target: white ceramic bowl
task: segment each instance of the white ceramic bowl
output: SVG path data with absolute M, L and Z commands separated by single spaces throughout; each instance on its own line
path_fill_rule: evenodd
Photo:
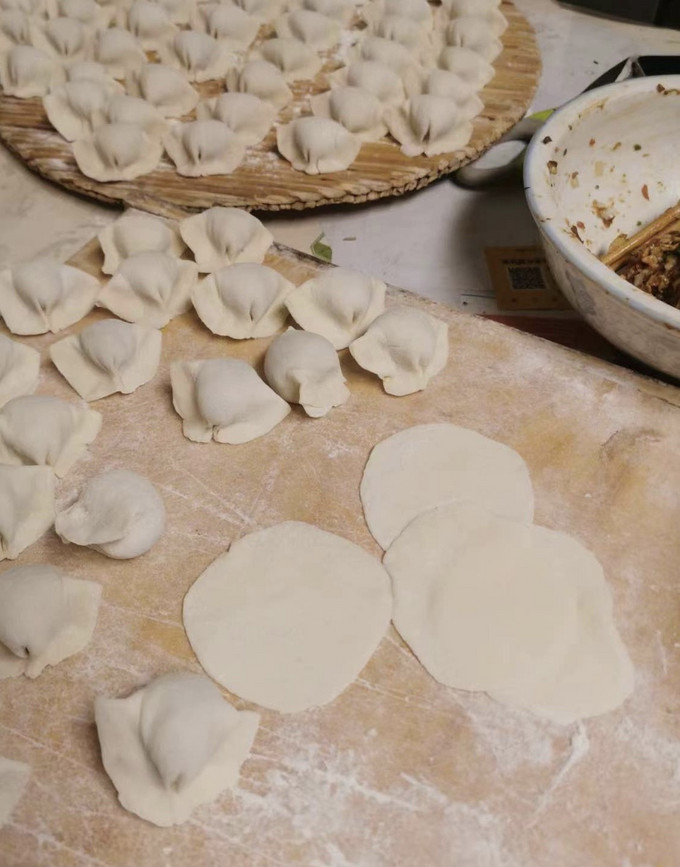
M 680 378 L 680 311 L 632 286 L 597 259 L 620 233 L 631 235 L 680 200 L 680 75 L 633 79 L 587 92 L 555 112 L 535 135 L 527 151 L 524 176 L 528 203 L 541 235 L 550 268 L 567 299 L 593 327 L 619 348 L 657 369 Z

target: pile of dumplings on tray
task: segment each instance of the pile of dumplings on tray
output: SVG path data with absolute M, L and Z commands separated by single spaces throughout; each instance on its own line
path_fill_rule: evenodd
M 379 141 L 390 134 L 406 156 L 432 156 L 462 149 L 472 137 L 472 120 L 483 108 L 478 92 L 494 77 L 492 62 L 503 48 L 499 38 L 508 25 L 495 0 L 445 0 L 436 7 L 423 0 L 369 0 L 363 4 L 347 0 L 131 0 L 0 0 L 0 85 L 6 95 L 23 99 L 41 97 L 50 123 L 71 146 L 80 172 L 98 182 L 129 181 L 154 171 L 166 154 L 180 176 L 229 175 L 275 127 L 278 151 L 296 170 L 312 174 L 342 171 L 353 163 L 363 142 Z

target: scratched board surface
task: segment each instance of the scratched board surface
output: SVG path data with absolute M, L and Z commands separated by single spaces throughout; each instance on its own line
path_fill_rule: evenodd
M 680 392 L 507 328 L 460 314 L 405 293 L 392 292 L 389 300 L 426 309 L 450 323 L 451 357 L 447 367 L 423 393 L 399 399 L 384 395 L 377 380 L 357 368 L 345 352 L 340 355 L 352 394 L 348 403 L 316 421 L 295 410 L 271 434 L 246 445 L 193 444 L 184 439 L 170 400 L 168 365 L 172 359 L 234 355 L 260 365 L 268 340 L 238 342 L 212 337 L 191 313 L 174 320 L 164 331 L 163 361 L 156 379 L 130 396 L 114 396 L 94 404 L 104 417 L 103 430 L 89 452 L 58 487 L 64 503 L 94 472 L 126 466 L 149 476 L 162 492 L 168 511 L 168 531 L 150 554 L 121 563 L 61 544 L 52 532 L 21 556 L 18 563 L 50 561 L 75 576 L 96 579 L 105 588 L 97 628 L 89 648 L 34 680 L 14 679 L 0 683 L 0 754 L 29 763 L 33 772 L 26 792 L 0 837 L 2 867 L 213 865 L 256 867 L 298 864 L 314 867 L 448 865 L 459 867 L 676 866 L 680 845 L 680 604 L 678 510 L 680 491 Z M 469 427 L 515 447 L 528 462 L 537 495 L 537 522 L 570 532 L 592 549 L 603 563 L 614 594 L 616 617 L 636 668 L 636 692 L 619 711 L 577 725 L 558 727 L 475 694 L 443 688 L 428 676 L 392 628 L 354 684 L 329 706 L 290 716 L 266 711 L 237 789 L 196 810 L 190 821 L 176 828 L 159 829 L 122 810 L 101 764 L 93 718 L 95 695 L 125 696 L 157 675 L 171 670 L 200 670 L 181 626 L 181 599 L 197 575 L 237 537 L 287 519 L 308 521 L 352 540 L 377 557 L 380 553 L 362 518 L 358 489 L 364 463 L 374 443 L 411 424 L 444 420 Z M 321 265 L 278 247 L 268 261 L 299 283 Z M 75 397 L 48 362 L 44 350 L 55 336 L 26 339 L 44 351 L 39 392 Z M 90 246 L 76 259 L 98 273 L 98 253 Z

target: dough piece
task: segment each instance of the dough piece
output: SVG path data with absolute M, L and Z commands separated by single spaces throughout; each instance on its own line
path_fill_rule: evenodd
M 169 66 L 177 68 L 184 72 L 188 80 L 192 82 L 203 82 L 224 77 L 232 61 L 232 57 L 225 45 L 219 42 L 207 33 L 191 30 L 183 30 L 176 34 L 172 40 L 159 46 L 159 54 L 161 61 Z
M 347 85 L 360 88 L 373 94 L 384 104 L 400 104 L 405 97 L 404 84 L 398 75 L 389 67 L 377 61 L 359 61 L 352 62 L 349 66 L 331 74 L 330 78 L 334 86 Z
M 113 559 L 132 559 L 145 553 L 158 541 L 165 529 L 165 509 L 162 498 L 152 483 L 146 478 L 128 470 L 119 469 L 101 473 L 87 482 L 75 501 L 65 510 L 56 515 L 55 530 L 63 542 L 89 547 Z
M 126 94 L 116 94 L 109 99 L 105 112 L 106 122 L 114 124 L 123 123 L 134 124 L 142 127 L 145 133 L 152 138 L 159 140 L 168 130 L 168 124 L 158 109 L 141 98 L 130 96 Z
M 80 171 L 86 176 L 101 182 L 131 180 L 154 171 L 160 161 L 162 154 L 162 145 L 158 139 L 146 132 L 142 124 L 117 122 L 104 124 L 96 128 L 89 139 L 78 140 L 73 143 L 73 155 Z
M 410 307 L 396 306 L 387 310 L 373 321 L 364 335 L 353 342 L 349 349 L 356 362 L 363 368 L 382 378 L 384 390 L 390 395 L 403 396 L 424 389 L 432 378 L 445 367 L 448 357 L 448 327 L 444 322 L 422 311 Z
M 470 502 L 444 505 L 416 517 L 393 542 L 382 560 L 392 579 L 394 598 L 393 624 L 427 670 L 439 682 L 454 688 L 476 691 L 508 689 L 550 674 L 563 657 L 566 649 L 575 640 L 577 625 L 575 584 L 571 579 L 571 562 L 562 560 L 550 543 L 550 530 L 498 517 Z
M 151 63 L 145 65 L 138 71 L 132 71 L 126 79 L 127 87 L 129 95 L 141 97 L 156 107 L 164 117 L 181 117 L 192 111 L 198 103 L 200 98 L 199 94 L 187 80 L 185 75 L 178 69 L 161 64 Z
M 167 153 L 175 165 L 178 175 L 190 177 L 200 177 L 214 175 L 227 175 L 234 171 L 245 157 L 245 147 L 242 141 L 226 124 L 214 119 L 187 122 L 174 125 L 163 137 L 163 144 Z
M 445 47 L 439 56 L 438 67 L 457 74 L 475 90 L 480 90 L 493 79 L 495 72 L 493 66 L 480 55 L 469 49 L 460 47 Z
M 401 151 L 408 156 L 416 156 L 423 154 L 429 157 L 458 150 L 466 146 L 472 137 L 473 129 L 471 122 L 462 118 L 455 102 L 446 98 L 427 94 L 413 96 L 403 107 L 392 107 L 385 112 L 385 120 L 391 134 L 401 145 Z
M 233 0 L 234 4 L 242 9 L 250 15 L 266 22 L 272 21 L 279 15 L 284 4 L 284 0 Z
M 15 465 L 50 465 L 57 476 L 63 477 L 78 459 L 85 454 L 88 445 L 94 441 L 101 427 L 102 416 L 97 412 L 52 396 L 42 395 L 28 395 L 11 399 L 0 411 L 0 463 Z
M 176 228 L 160 218 L 141 213 L 127 212 L 103 229 L 97 236 L 104 255 L 103 273 L 109 275 L 114 274 L 123 260 L 138 253 L 152 251 L 161 252 L 178 257 L 184 252 L 185 246 Z
M 13 46 L 7 53 L 0 54 L 0 85 L 5 95 L 25 99 L 45 96 L 51 88 L 63 82 L 65 78 L 65 73 L 61 65 L 52 57 L 31 45 L 21 45 Z
M 280 17 L 276 22 L 276 32 L 278 37 L 293 38 L 316 50 L 323 50 L 332 48 L 338 40 L 340 33 L 340 26 L 338 22 L 317 12 L 304 9 L 296 9 Z
M 111 279 L 102 289 L 97 304 L 106 308 L 122 319 L 152 328 L 163 328 L 172 318 L 191 309 L 190 296 L 196 284 L 198 272 L 195 263 L 178 259 L 166 253 L 154 251 L 136 253 L 125 259 Z
M 174 408 L 183 420 L 183 435 L 194 442 L 208 442 L 212 439 L 219 443 L 241 444 L 268 433 L 291 411 L 289 405 L 261 380 L 253 368 L 244 361 L 230 358 L 200 361 L 175 362 L 170 366 Z
M 41 334 L 50 331 L 55 333 L 77 322 L 91 310 L 100 289 L 100 284 L 96 278 L 79 269 L 44 258 L 39 258 L 0 272 L 0 312 L 7 326 L 14 334 L 25 335 Z
M 528 523 L 533 520 L 534 496 L 528 469 L 520 455 L 506 445 L 487 438 L 474 431 L 448 424 L 426 424 L 405 429 L 385 439 L 373 448 L 363 473 L 360 490 L 365 519 L 371 533 L 382 548 L 387 549 L 404 528 L 417 516 L 438 506 L 452 502 L 472 502 L 501 517 Z
M 99 32 L 95 38 L 93 53 L 94 59 L 105 67 L 112 76 L 117 79 L 123 79 L 131 71 L 138 71 L 147 61 L 146 54 L 142 46 L 132 33 L 125 29 L 116 27 Z
M 129 394 L 153 378 L 157 372 L 161 351 L 161 334 L 158 330 L 113 319 L 104 319 L 89 325 L 78 334 L 69 336 L 51 345 L 49 349 L 50 357 L 61 374 L 84 400 L 94 401 L 117 392 Z
M 30 16 L 20 9 L 10 9 L 8 10 L 3 10 L 0 16 L 0 50 L 4 51 L 8 51 L 13 47 L 17 45 L 32 45 L 32 24 Z
M 483 17 L 475 16 L 457 18 L 450 22 L 445 31 L 445 38 L 447 45 L 466 48 L 478 54 L 491 64 L 499 56 L 503 49 L 501 41 L 494 36 L 487 21 Z
M 228 71 L 226 78 L 227 91 L 252 94 L 280 109 L 292 102 L 293 95 L 280 69 L 273 64 L 263 60 L 254 60 L 245 64 L 241 70 L 234 68 Z
M 8 823 L 12 812 L 22 796 L 31 774 L 31 769 L 29 765 L 22 762 L 16 761 L 0 756 L 0 829 Z
M 194 0 L 153 0 L 162 6 L 173 24 L 184 26 L 189 24 L 193 16 L 195 4 Z
M 314 78 L 321 68 L 323 63 L 317 52 L 295 38 L 287 38 L 277 37 L 267 39 L 251 52 L 251 59 L 262 59 L 273 64 L 280 70 L 286 82 L 293 82 L 301 80 Z
M 86 60 L 77 62 L 70 65 L 66 71 L 67 81 L 71 82 L 89 80 L 107 85 L 111 94 L 120 94 L 124 93 L 124 89 L 121 84 L 115 81 L 113 77 L 105 66 L 99 62 Z
M 301 7 L 316 12 L 335 20 L 348 27 L 354 16 L 354 4 L 345 0 L 302 0 Z
M 199 283 L 192 296 L 192 302 L 200 319 L 214 334 L 240 339 L 267 337 L 280 331 L 289 315 L 284 300 L 296 287 L 276 271 L 264 265 L 252 263 L 240 263 L 222 268 Z
M 383 121 L 384 108 L 377 96 L 370 92 L 354 86 L 341 86 L 311 97 L 309 102 L 314 116 L 331 118 L 357 137 L 361 141 L 377 141 L 387 133 L 387 127 Z
M 45 466 L 12 466 L 0 465 L 0 560 L 6 559 L 15 560 L 19 554 L 36 541 L 53 525 L 55 514 L 55 490 L 54 474 L 50 468 Z
M 156 51 L 167 40 L 171 38 L 177 31 L 166 10 L 160 3 L 149 0 L 135 0 L 128 9 L 120 9 L 119 24 L 129 30 L 137 39 L 145 51 Z
M 111 96 L 111 87 L 107 84 L 91 80 L 81 80 L 79 81 L 69 81 L 57 87 L 43 98 L 43 105 L 49 121 L 61 136 L 68 141 L 86 137 L 91 133 L 95 127 L 105 122 L 106 108 Z
M 436 69 L 431 71 L 422 85 L 422 93 L 447 99 L 455 104 L 461 121 L 471 120 L 483 110 L 484 104 L 469 83 L 455 73 L 440 69 Z
M 228 48 L 235 50 L 243 50 L 248 48 L 256 38 L 261 22 L 237 6 L 226 3 L 197 4 L 197 13 L 194 20 L 194 27 L 205 32 L 222 43 Z
M 261 263 L 273 242 L 273 237 L 260 221 L 249 213 L 240 209 L 216 206 L 193 216 L 186 218 L 179 223 L 179 231 L 185 243 L 193 252 L 199 271 L 203 273 L 214 272 L 225 266 L 241 262 Z
M 312 174 L 319 174 L 343 171 L 353 163 L 359 153 L 361 141 L 336 121 L 322 117 L 302 117 L 277 128 L 277 146 L 279 151 L 292 165 L 297 170 Z
M 264 139 L 271 127 L 277 113 L 275 106 L 249 93 L 232 92 L 223 94 L 199 103 L 196 110 L 197 118 L 202 119 L 214 119 L 226 124 L 229 128 L 239 139 L 246 146 L 257 144 Z
M 351 394 L 346 386 L 336 351 L 328 340 L 320 335 L 291 328 L 273 340 L 266 353 L 264 367 L 265 377 L 274 390 L 288 402 L 301 404 L 308 417 L 317 418 L 326 415 L 332 408 L 344 404 Z
M 568 580 L 573 584 L 576 595 L 577 626 L 575 638 L 558 664 L 539 680 L 514 685 L 510 688 L 489 692 L 493 698 L 508 704 L 521 706 L 556 723 L 570 724 L 578 720 L 608 712 L 619 706 L 633 690 L 634 672 L 627 652 L 614 624 L 612 598 L 601 567 L 594 555 L 574 539 L 562 533 L 536 526 L 533 533 L 554 551 L 558 563 L 569 567 Z
M 291 315 L 302 329 L 324 336 L 337 350 L 345 348 L 354 340 L 364 333 L 373 320 L 383 312 L 386 288 L 382 281 L 344 268 L 334 268 L 323 272 L 299 286 L 286 300 L 286 305 Z
M 185 596 L 183 610 L 184 626 L 193 649 L 206 672 L 233 693 L 268 708 L 291 713 L 327 704 L 347 688 L 360 673 L 384 636 L 391 614 L 391 596 L 388 576 L 378 561 L 350 541 L 303 522 L 289 521 L 248 535 L 236 541 L 202 573 Z
M 0 335 L 0 408 L 12 398 L 33 393 L 38 385 L 40 361 L 40 353 L 31 347 L 12 340 L 4 335 Z
M 77 19 L 61 17 L 48 21 L 35 29 L 34 42 L 38 48 L 57 59 L 64 64 L 88 59 L 90 53 L 92 30 Z
M 215 685 L 203 676 L 183 672 L 163 675 L 125 699 L 95 698 L 95 719 L 105 769 L 116 788 L 121 806 L 156 826 L 167 827 L 185 822 L 197 806 L 212 802 L 224 791 L 236 787 L 242 764 L 247 758 L 257 731 L 260 715 L 251 711 L 237 711 L 224 699 Z
M 102 588 L 97 582 L 72 578 L 48 564 L 34 564 L 14 567 L 0 574 L 0 679 L 23 675 L 32 678 L 39 676 L 46 666 L 56 664 L 82 650 L 90 641 L 95 627 Z

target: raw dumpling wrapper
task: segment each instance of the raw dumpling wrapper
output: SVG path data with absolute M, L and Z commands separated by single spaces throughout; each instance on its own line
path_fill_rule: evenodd
M 76 268 L 47 259 L 36 259 L 0 273 L 0 312 L 7 326 L 14 334 L 27 335 L 41 334 L 50 331 L 55 333 L 77 322 L 91 310 L 100 291 L 100 284 L 96 278 Z
M 219 443 L 241 444 L 266 434 L 290 413 L 290 406 L 262 381 L 252 367 L 243 361 L 231 358 L 201 361 L 176 362 L 171 365 L 171 378 L 174 408 L 182 419 L 184 436 L 195 442 L 208 442 L 212 439 Z
M 446 323 L 422 311 L 410 307 L 398 306 L 389 309 L 375 319 L 364 335 L 350 345 L 349 350 L 357 364 L 382 378 L 384 390 L 389 394 L 403 396 L 424 389 L 432 378 L 445 367 L 448 356 L 448 328 Z
M 315 116 L 331 118 L 357 137 L 360 141 L 377 141 L 387 133 L 387 127 L 383 121 L 384 108 L 377 96 L 370 92 L 357 87 L 341 86 L 311 97 L 310 102 L 311 110 Z
M 224 699 L 215 685 L 205 677 L 188 673 L 174 673 L 162 676 L 125 699 L 110 699 L 99 697 L 95 700 L 95 717 L 104 767 L 116 788 L 120 802 L 125 809 L 156 825 L 165 827 L 185 822 L 197 806 L 214 801 L 220 793 L 236 786 L 241 766 L 248 756 L 259 724 L 259 715 L 251 711 L 237 711 Z
M 95 127 L 105 122 L 107 106 L 112 94 L 111 86 L 105 83 L 87 79 L 67 82 L 55 88 L 43 98 L 43 105 L 49 121 L 64 139 L 71 141 L 90 135 Z
M 461 149 L 470 141 L 473 131 L 472 123 L 461 116 L 456 103 L 446 98 L 427 94 L 413 96 L 403 107 L 392 107 L 385 112 L 385 120 L 391 134 L 401 145 L 402 152 L 408 156 L 417 156 L 421 154 L 432 156 Z
M 35 28 L 34 41 L 41 50 L 54 57 L 64 64 L 88 59 L 90 54 L 92 29 L 76 19 L 60 17 L 48 21 Z
M 145 478 L 131 471 L 119 469 L 101 473 L 88 481 L 73 504 L 56 516 L 55 530 L 63 542 L 89 547 L 113 559 L 130 559 L 144 554 L 158 541 L 165 528 L 165 508 L 162 499 L 153 484 Z
M 232 57 L 225 45 L 204 32 L 189 30 L 183 30 L 176 34 L 172 40 L 161 45 L 159 49 L 159 54 L 161 61 L 169 66 L 177 68 L 184 72 L 190 82 L 203 82 L 224 77 L 232 61 Z
M 15 807 L 21 798 L 31 776 L 31 767 L 27 764 L 0 756 L 0 830 L 7 823 Z
M 212 333 L 237 339 L 266 337 L 277 333 L 283 326 L 288 315 L 284 300 L 296 287 L 276 271 L 264 265 L 252 263 L 240 263 L 222 268 L 199 283 L 193 294 L 192 301 L 199 317 Z
M 52 396 L 40 395 L 28 395 L 12 399 L 0 411 L 0 463 L 15 465 L 49 465 L 58 477 L 63 477 L 77 460 L 85 454 L 88 445 L 94 441 L 101 427 L 102 416 L 97 412 Z
M 276 23 L 276 32 L 278 37 L 293 38 L 317 50 L 329 49 L 336 43 L 339 37 L 341 28 L 337 21 L 318 12 L 302 9 L 297 9 L 280 17 Z
M 95 38 L 93 53 L 94 59 L 105 67 L 112 76 L 117 79 L 123 79 L 131 70 L 139 70 L 147 61 L 146 54 L 142 46 L 131 32 L 122 28 L 115 27 L 99 32 Z
M 286 82 L 294 82 L 300 80 L 313 78 L 322 67 L 322 60 L 314 50 L 298 40 L 293 38 L 275 37 L 264 41 L 250 53 L 253 59 L 262 59 L 275 65 L 281 72 Z
M 90 641 L 96 622 L 102 587 L 96 582 L 71 578 L 52 566 L 44 564 L 17 566 L 0 574 L 0 679 L 24 675 L 34 679 L 49 665 L 54 665 L 82 650 Z
M 161 347 L 161 332 L 155 329 L 111 319 L 94 322 L 76 335 L 71 335 L 51 345 L 49 349 L 50 356 L 57 369 L 84 400 L 94 401 L 117 392 L 129 394 L 154 377 L 160 361 Z
M 126 79 L 128 93 L 133 96 L 139 96 L 157 108 L 164 117 L 180 117 L 192 111 L 199 102 L 200 96 L 187 80 L 185 75 L 179 69 L 156 63 L 148 63 L 138 71 L 132 71 Z
M 40 352 L 26 345 L 12 340 L 4 335 L 0 335 L 0 408 L 12 398 L 33 393 L 38 385 L 40 361 Z
M 500 40 L 496 38 L 490 29 L 489 24 L 483 17 L 471 16 L 454 19 L 447 27 L 445 35 L 446 43 L 451 46 L 462 47 L 474 51 L 491 64 L 501 52 L 503 47 Z
M 253 145 L 258 143 L 264 139 L 271 127 L 277 113 L 276 107 L 254 95 L 247 93 L 232 92 L 223 94 L 199 103 L 196 112 L 198 119 L 214 119 L 226 124 L 245 146 Z
M 180 257 L 186 248 L 176 229 L 161 218 L 138 212 L 126 213 L 103 229 L 97 236 L 104 255 L 103 273 L 109 275 L 114 274 L 123 260 L 138 253 L 152 251 L 161 252 Z
M 73 153 L 79 169 L 86 176 L 101 182 L 131 180 L 154 171 L 160 161 L 162 154 L 162 146 L 158 138 L 149 134 L 141 124 L 117 122 L 105 124 L 96 128 L 91 138 L 75 141 L 73 145 Z
M 206 273 L 216 271 L 222 267 L 240 262 L 250 262 L 261 263 L 273 242 L 273 237 L 260 221 L 249 213 L 240 209 L 216 206 L 193 216 L 186 218 L 179 223 L 179 230 L 183 239 L 194 255 L 199 272 Z
M 443 49 L 439 57 L 439 67 L 457 74 L 467 82 L 475 90 L 480 90 L 491 81 L 495 73 L 493 66 L 480 55 L 469 49 L 460 47 L 448 47 Z
M 260 26 L 260 20 L 251 16 L 238 6 L 222 2 L 214 3 L 198 4 L 194 25 L 197 29 L 201 29 L 228 47 L 235 50 L 242 50 L 248 48 L 256 37 Z
M 285 303 L 291 315 L 304 330 L 324 336 L 337 350 L 345 348 L 354 340 L 363 334 L 374 319 L 384 311 L 386 286 L 382 281 L 344 268 L 334 268 L 323 272 L 302 284 L 288 296 Z
M 351 394 L 346 386 L 336 351 L 328 340 L 318 334 L 291 329 L 273 340 L 268 349 L 265 358 L 264 370 L 267 381 L 278 394 L 288 402 L 299 403 L 310 417 L 317 418 L 326 415 L 332 408 L 344 404 Z
M 128 9 L 120 8 L 119 23 L 131 32 L 137 39 L 145 51 L 154 51 L 169 38 L 170 38 L 178 31 L 164 7 L 159 3 L 148 0 L 135 0 Z
M 400 104 L 405 98 L 404 84 L 399 76 L 389 67 L 377 61 L 358 60 L 353 62 L 347 67 L 341 69 L 331 74 L 330 78 L 334 85 L 356 87 L 373 94 L 384 104 Z
M 153 328 L 162 328 L 174 317 L 190 309 L 190 297 L 197 280 L 198 271 L 195 263 L 178 259 L 164 252 L 150 251 L 135 254 L 124 260 L 108 283 L 103 287 L 98 300 L 98 306 L 103 306 L 120 318 Z
M 280 109 L 292 101 L 293 95 L 280 69 L 273 64 L 263 60 L 254 60 L 245 64 L 241 70 L 234 68 L 229 70 L 226 77 L 226 83 L 228 91 L 252 94 Z
M 0 84 L 5 95 L 24 99 L 45 96 L 51 88 L 64 81 L 65 75 L 63 68 L 56 59 L 31 45 L 20 44 L 13 47 L 7 52 L 0 54 Z
M 0 559 L 16 559 L 22 551 L 39 539 L 53 525 L 55 514 L 55 487 L 54 474 L 50 468 L 45 466 L 12 466 L 0 465 Z
M 348 168 L 357 157 L 361 144 L 360 140 L 336 121 L 322 117 L 303 117 L 277 128 L 277 146 L 279 151 L 292 165 L 296 170 L 312 174 L 318 174 L 342 171 Z
M 177 174 L 188 177 L 198 177 L 231 174 L 245 158 L 245 147 L 243 142 L 226 124 L 214 119 L 206 119 L 176 124 L 163 136 L 163 144 L 167 153 L 175 165 Z
M 160 139 L 168 131 L 168 124 L 158 109 L 143 99 L 125 94 L 116 94 L 110 98 L 106 107 L 106 122 L 115 124 L 120 123 L 127 123 L 141 126 L 146 134 L 155 139 Z

